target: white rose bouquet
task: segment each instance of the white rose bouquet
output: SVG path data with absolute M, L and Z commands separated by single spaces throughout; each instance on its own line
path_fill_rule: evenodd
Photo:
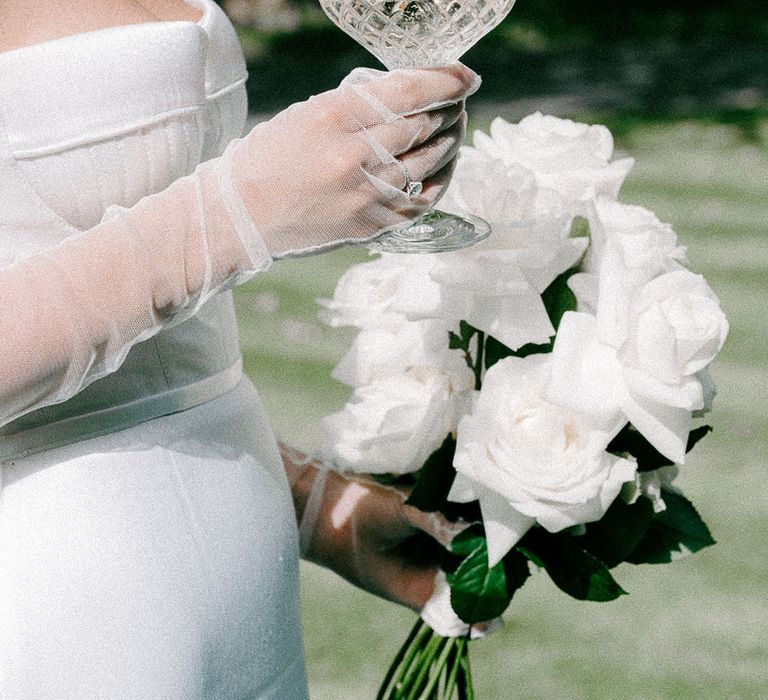
M 723 345 L 729 327 L 716 297 L 703 278 L 684 268 L 685 254 L 673 230 L 649 211 L 617 201 L 632 159 L 613 159 L 613 140 L 608 129 L 535 114 L 514 125 L 496 118 L 488 134 L 475 133 L 474 146 L 464 148 L 453 180 L 440 206 L 449 212 L 478 214 L 492 223 L 492 237 L 462 252 L 411 256 L 386 254 L 348 270 L 321 314 L 330 325 L 356 327 L 360 331 L 333 376 L 355 388 L 351 401 L 338 413 L 325 418 L 326 455 L 340 470 L 373 472 L 407 485 L 410 504 L 466 525 L 446 553 L 439 587 L 388 672 L 378 698 L 430 698 L 473 697 L 466 643 L 479 624 L 499 617 L 533 570 L 544 569 L 559 589 L 580 600 L 610 601 L 625 593 L 610 572 L 618 563 L 664 563 L 714 543 L 707 528 L 673 481 L 688 452 L 711 428 L 691 423 L 710 408 L 715 389 L 706 369 Z

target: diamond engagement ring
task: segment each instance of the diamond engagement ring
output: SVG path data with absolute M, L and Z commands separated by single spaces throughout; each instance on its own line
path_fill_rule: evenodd
M 423 188 L 423 183 L 420 181 L 413 181 L 407 168 L 401 162 L 405 177 L 405 182 L 403 189 L 409 198 L 417 197 L 421 192 Z

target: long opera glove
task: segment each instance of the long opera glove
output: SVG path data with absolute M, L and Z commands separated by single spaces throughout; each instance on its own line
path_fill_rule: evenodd
M 464 130 L 463 99 L 478 86 L 477 75 L 459 65 L 445 69 L 352 74 L 340 87 L 292 107 L 231 144 L 222 156 L 208 161 L 161 192 L 145 198 L 129 209 L 109 209 L 102 223 L 0 271 L 0 426 L 38 408 L 67 400 L 91 382 L 117 369 L 133 345 L 191 316 L 214 294 L 243 282 L 270 266 L 273 259 L 319 252 L 350 242 L 370 240 L 381 227 L 402 221 L 425 209 L 443 191 Z M 424 189 L 415 197 L 402 192 L 406 171 L 411 179 L 423 179 Z

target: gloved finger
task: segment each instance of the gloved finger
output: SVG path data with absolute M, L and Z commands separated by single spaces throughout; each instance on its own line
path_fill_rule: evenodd
M 423 181 L 422 190 L 418 197 L 414 198 L 418 203 L 426 209 L 433 208 L 444 194 L 450 184 L 452 176 L 458 161 L 456 156 L 440 170 L 432 176 Z
M 342 81 L 341 86 L 349 87 L 370 104 L 371 109 L 363 109 L 356 116 L 361 125 L 366 128 L 383 122 L 382 111 L 387 111 L 395 115 L 404 116 L 437 109 L 462 101 L 479 89 L 481 80 L 479 75 L 462 64 L 458 63 L 451 66 L 439 68 L 411 69 L 399 69 L 385 72 L 368 69 L 356 69 Z
M 422 146 L 399 158 L 390 157 L 385 153 L 378 153 L 376 162 L 367 164 L 363 170 L 379 192 L 400 212 L 407 216 L 412 216 L 433 205 L 441 197 L 450 181 L 455 165 L 457 151 L 463 142 L 466 131 L 466 117 L 460 117 L 457 123 Z M 418 182 L 420 186 L 416 193 L 408 192 L 408 186 Z
M 400 156 L 399 159 L 412 181 L 423 182 L 444 168 L 457 154 L 466 134 L 466 112 L 459 119 L 453 126 L 434 137 L 419 147 Z
M 446 548 L 450 548 L 450 544 L 454 537 L 471 525 L 471 523 L 463 521 L 456 522 L 448 520 L 445 516 L 438 512 L 426 512 L 406 504 L 403 508 L 403 515 L 406 521 L 413 527 L 426 533 Z
M 420 113 L 401 118 L 396 121 L 369 128 L 370 135 L 392 155 L 398 156 L 411 150 L 428 141 L 436 135 L 453 126 L 460 118 L 464 110 L 464 101 L 439 109 Z
M 405 168 L 394 156 L 389 163 L 379 163 L 378 168 L 362 169 L 365 176 L 378 193 L 378 203 L 387 217 L 376 217 L 382 220 L 381 228 L 409 219 L 415 218 L 426 212 L 430 201 L 420 195 L 409 194 L 404 190 L 408 181 Z M 369 205 L 367 211 L 371 219 L 374 207 Z
M 381 533 L 383 538 L 389 540 L 391 546 L 401 543 L 421 531 L 446 548 L 454 536 L 468 527 L 471 523 L 450 521 L 439 512 L 426 512 L 406 503 L 410 489 L 395 485 L 383 485 L 359 473 L 350 483 L 369 492 L 374 489 L 377 494 L 376 505 L 378 510 L 389 512 L 387 532 Z M 406 553 L 411 545 L 406 544 Z M 431 542 L 427 537 L 424 542 Z M 421 557 L 426 561 L 429 557 Z

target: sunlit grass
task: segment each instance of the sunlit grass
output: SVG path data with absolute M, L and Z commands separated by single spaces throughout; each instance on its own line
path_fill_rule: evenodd
M 473 662 L 480 698 L 601 698 L 768 698 L 768 490 L 765 485 L 768 444 L 768 293 L 768 137 L 756 144 L 734 128 L 681 124 L 638 126 L 625 132 L 618 145 L 637 159 L 635 168 L 623 192 L 624 200 L 653 208 L 662 220 L 672 223 L 689 250 L 692 268 L 705 274 L 719 296 L 732 325 L 730 339 L 712 371 L 721 389 L 711 419 L 716 431 L 693 452 L 680 482 L 710 525 L 719 545 L 690 558 L 665 567 L 620 567 L 616 575 L 630 595 L 610 604 L 581 603 L 565 598 L 541 573 L 515 597 L 504 630 L 473 648 Z M 331 295 L 336 279 L 349 264 L 365 259 L 365 252 L 356 251 L 276 264 L 272 270 L 236 292 L 247 370 L 259 386 L 278 433 L 301 447 L 315 448 L 320 442 L 319 417 L 341 406 L 349 392 L 329 378 L 334 363 L 344 351 L 350 337 L 323 327 L 317 320 L 314 298 Z M 306 648 L 312 696 L 318 700 L 369 699 L 411 623 L 412 614 L 353 589 L 331 574 L 307 565 L 302 574 Z

